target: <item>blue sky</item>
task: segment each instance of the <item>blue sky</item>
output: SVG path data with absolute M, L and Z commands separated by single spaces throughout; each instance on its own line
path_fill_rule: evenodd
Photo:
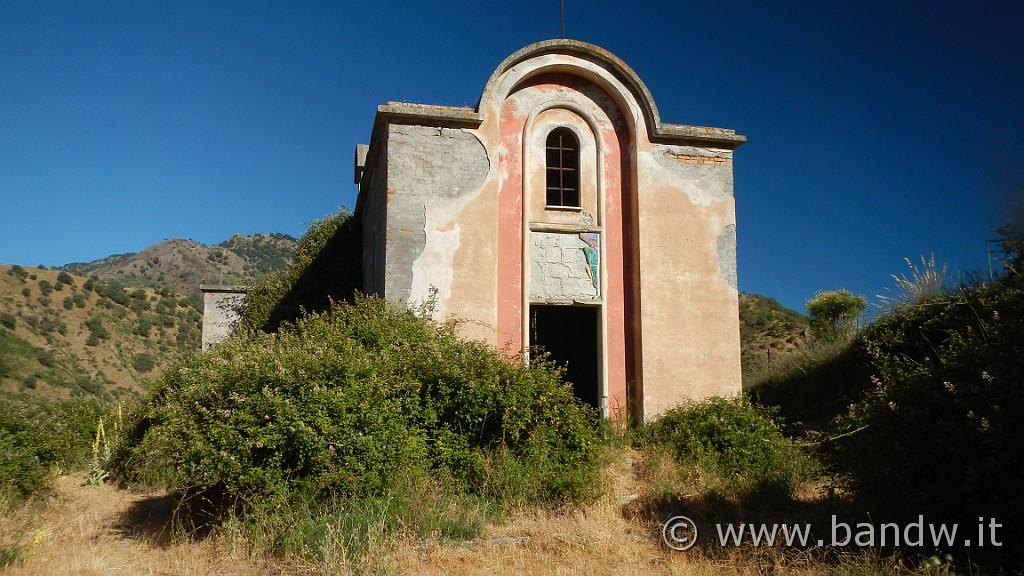
M 558 2 L 327 2 L 137 1 L 58 2 L 9 0 L 0 4 L 0 263 L 53 266 L 140 250 L 165 238 L 182 237 L 213 245 L 236 233 L 281 232 L 298 236 L 311 221 L 355 201 L 352 167 L 354 146 L 368 141 L 376 106 L 390 100 L 473 106 L 490 74 L 504 57 L 527 44 L 560 36 Z M 1015 0 L 971 3 L 942 1 L 624 2 L 566 0 L 566 36 L 606 48 L 629 64 L 649 86 L 665 122 L 733 128 L 750 138 L 735 158 L 740 290 L 770 296 L 799 311 L 817 290 L 845 287 L 873 298 L 895 285 L 889 275 L 907 271 L 903 259 L 932 254 L 955 270 L 987 270 L 989 240 L 1024 186 L 1024 4 Z

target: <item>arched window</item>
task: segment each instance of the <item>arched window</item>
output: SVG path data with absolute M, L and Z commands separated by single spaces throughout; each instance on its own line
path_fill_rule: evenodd
M 579 142 L 575 134 L 567 128 L 556 128 L 549 133 L 546 142 L 546 204 L 550 207 L 580 207 L 579 174 L 580 170 L 579 153 Z

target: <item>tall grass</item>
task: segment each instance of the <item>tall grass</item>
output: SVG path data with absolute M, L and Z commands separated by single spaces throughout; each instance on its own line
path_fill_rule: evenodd
M 896 284 L 893 294 L 877 296 L 881 304 L 882 313 L 902 307 L 919 304 L 929 300 L 943 297 L 950 293 L 954 286 L 953 279 L 950 274 L 946 263 L 937 264 L 934 253 L 928 258 L 920 256 L 920 268 L 908 258 L 904 259 L 909 269 L 909 274 L 890 275 Z

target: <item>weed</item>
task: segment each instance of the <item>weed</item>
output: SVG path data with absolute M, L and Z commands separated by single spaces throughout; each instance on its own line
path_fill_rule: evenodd
M 904 259 L 910 271 L 909 277 L 905 274 L 891 276 L 896 284 L 896 290 L 894 295 L 882 295 L 878 296 L 883 311 L 919 304 L 945 296 L 952 290 L 951 281 L 946 262 L 941 263 L 941 267 L 937 265 L 934 254 L 928 259 L 921 255 L 921 267 L 919 268 L 908 258 Z

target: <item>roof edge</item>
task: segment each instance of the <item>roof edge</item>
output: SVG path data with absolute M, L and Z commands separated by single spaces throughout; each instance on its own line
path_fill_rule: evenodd
M 575 54 L 586 60 L 596 61 L 603 64 L 633 94 L 640 106 L 646 122 L 649 127 L 651 141 L 662 143 L 695 143 L 714 144 L 728 148 L 735 148 L 747 141 L 745 137 L 730 129 L 673 124 L 663 124 L 654 99 L 646 85 L 633 70 L 624 61 L 605 49 L 590 43 L 569 39 L 553 39 L 530 44 L 505 58 L 493 72 L 484 88 L 481 99 L 494 90 L 502 75 L 514 66 L 531 58 L 552 53 Z M 476 109 L 479 115 L 479 103 Z

